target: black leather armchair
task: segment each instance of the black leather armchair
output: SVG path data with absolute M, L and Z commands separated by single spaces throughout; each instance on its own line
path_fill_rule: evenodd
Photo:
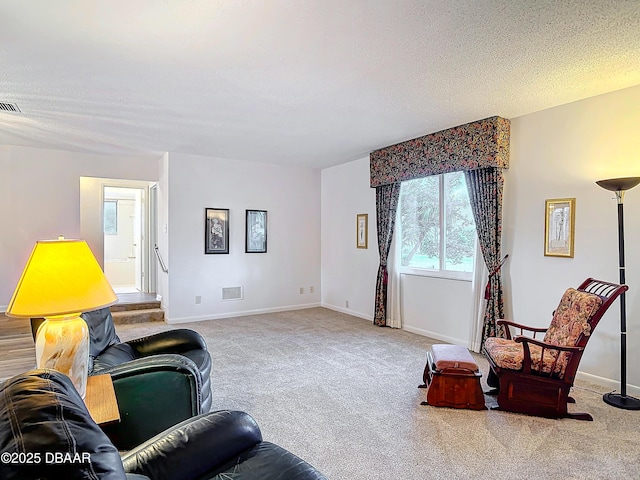
M 211 387 L 210 382 L 211 358 L 204 340 L 196 331 L 185 329 L 175 329 L 122 343 L 116 333 L 110 309 L 106 308 L 82 314 L 90 330 L 90 352 L 89 375 L 111 374 L 120 412 L 121 422 L 103 426 L 103 430 L 120 450 L 128 450 L 169 427 L 186 419 L 209 411 L 211 407 Z M 34 335 L 42 319 L 32 319 L 32 331 Z
M 204 480 L 208 479 L 321 480 L 326 478 L 306 462 L 279 446 L 262 440 L 261 432 L 255 421 L 247 413 L 236 411 L 224 411 L 210 412 L 194 417 L 174 426 L 121 456 L 116 448 L 91 418 L 82 400 L 68 377 L 56 371 L 40 369 L 18 375 L 4 382 L 0 387 L 0 476 L 3 480 L 57 479 L 63 478 L 68 480 L 94 478 L 109 480 L 138 479 Z

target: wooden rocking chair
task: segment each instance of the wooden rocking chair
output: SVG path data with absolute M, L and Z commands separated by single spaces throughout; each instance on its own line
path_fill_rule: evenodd
M 585 346 L 602 316 L 619 295 L 629 288 L 625 285 L 620 285 L 588 278 L 577 289 L 569 288 L 564 294 L 548 328 L 534 328 L 503 320 L 496 322 L 505 327 L 507 338 L 487 338 L 482 350 L 489 363 L 490 369 L 488 381 L 489 385 L 498 387 L 497 409 L 551 418 L 569 417 L 584 420 L 594 420 L 590 414 L 568 412 L 567 404 L 576 402 L 569 395 Z M 510 327 L 521 333 L 512 339 Z M 538 334 L 546 333 L 542 341 L 534 338 Z M 522 336 L 526 331 L 533 333 L 532 337 Z M 497 379 L 499 385 L 491 385 Z

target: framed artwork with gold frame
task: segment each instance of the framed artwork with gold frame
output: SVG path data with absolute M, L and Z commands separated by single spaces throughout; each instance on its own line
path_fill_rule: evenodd
M 561 198 L 559 199 L 549 199 L 545 200 L 545 231 L 544 254 L 546 256 L 564 257 L 573 258 L 574 254 L 575 218 L 575 210 L 576 198 Z
M 356 223 L 356 244 L 357 248 L 362 249 L 368 249 L 368 214 L 357 214 Z

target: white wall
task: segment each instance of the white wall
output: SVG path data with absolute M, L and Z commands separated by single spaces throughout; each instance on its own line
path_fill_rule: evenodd
M 372 320 L 373 316 L 376 278 L 379 261 L 376 236 L 375 190 L 369 187 L 369 159 L 367 157 L 349 163 L 322 170 L 322 233 L 322 306 L 367 319 Z M 368 213 L 368 249 L 356 249 L 356 214 Z M 348 300 L 350 307 L 345 307 Z
M 461 345 L 469 348 L 473 313 L 473 299 L 472 282 L 468 281 L 411 275 L 401 275 L 401 289 L 403 329 L 449 343 Z
M 375 189 L 370 188 L 369 175 L 369 158 L 365 157 L 356 161 L 322 170 L 322 306 L 371 320 L 373 316 L 376 278 L 379 261 L 376 236 L 376 222 Z M 473 301 L 470 282 L 411 275 L 401 275 L 401 305 L 403 329 L 448 342 L 468 345 Z M 355 243 L 357 213 L 369 213 L 369 250 L 357 249 Z M 349 300 L 349 309 L 344 305 Z
M 86 176 L 156 181 L 158 173 L 158 159 L 127 157 L 104 156 L 44 149 L 0 145 L 0 216 L 3 232 L 0 236 L 0 309 L 5 310 L 36 240 L 57 238 L 58 234 L 70 238 L 81 238 L 80 221 L 80 177 Z
M 206 157 L 170 152 L 168 160 L 168 180 L 170 196 L 168 224 L 168 241 L 171 254 L 168 259 L 169 277 L 169 302 L 165 304 L 169 323 L 226 317 L 320 305 L 320 171 L 306 168 L 289 167 Z M 230 254 L 204 254 L 204 221 L 206 207 L 230 209 Z M 268 253 L 245 253 L 245 209 L 268 210 Z M 221 301 L 221 288 L 243 286 L 245 299 L 238 301 Z M 195 296 L 201 296 L 201 303 L 196 305 Z M 304 288 L 304 294 L 299 293 L 299 288 Z M 310 287 L 314 287 L 314 293 L 309 293 Z
M 170 256 L 168 231 L 169 227 L 169 154 L 165 153 L 160 161 L 159 178 L 157 192 L 157 242 L 159 253 L 168 270 Z M 166 312 L 169 308 L 169 275 L 172 271 L 164 272 L 159 264 L 157 264 L 157 295 L 161 300 L 162 307 Z
M 640 175 L 640 87 L 634 87 L 513 119 L 511 126 L 511 167 L 507 173 L 504 202 L 504 252 L 510 254 L 510 260 L 506 265 L 506 288 L 512 304 L 510 309 L 516 322 L 533 325 L 548 325 L 553 310 L 567 286 L 576 286 L 588 276 L 618 282 L 617 208 L 613 193 L 602 189 L 593 182 L 602 179 Z M 640 249 L 640 188 L 627 192 L 625 199 L 626 281 L 630 288 L 627 298 L 628 361 L 628 383 L 640 387 L 640 370 L 634 367 L 640 363 Z M 601 321 L 588 345 L 579 369 L 586 378 L 603 383 L 608 379 L 612 389 L 619 386 L 620 357 L 619 308 L 617 301 Z M 544 257 L 543 252 L 545 199 L 576 197 L 575 258 Z

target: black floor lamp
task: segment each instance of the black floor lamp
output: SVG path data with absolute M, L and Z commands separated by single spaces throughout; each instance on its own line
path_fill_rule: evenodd
M 625 265 L 624 242 L 624 227 L 623 204 L 625 191 L 631 189 L 640 183 L 640 177 L 615 178 L 596 182 L 600 187 L 615 192 L 618 206 L 618 232 L 619 254 L 619 270 L 620 284 L 625 284 Z M 621 359 L 621 391 L 619 394 L 613 393 L 608 393 L 603 396 L 603 400 L 608 404 L 619 408 L 631 410 L 640 410 L 640 400 L 636 398 L 626 395 L 626 310 L 625 293 L 620 294 Z

